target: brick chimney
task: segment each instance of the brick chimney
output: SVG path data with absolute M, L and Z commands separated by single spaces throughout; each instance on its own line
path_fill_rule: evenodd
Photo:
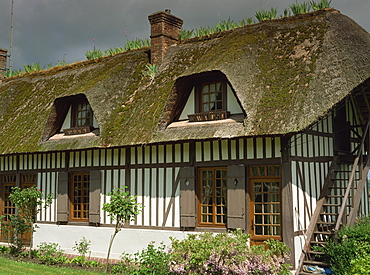
M 5 49 L 0 48 L 0 79 L 4 78 L 2 72 L 6 71 L 7 59 L 7 50 Z
M 177 43 L 180 30 L 183 24 L 183 20 L 171 14 L 171 10 L 165 10 L 154 13 L 148 16 L 151 26 L 151 63 L 160 65 L 168 48 L 172 45 Z

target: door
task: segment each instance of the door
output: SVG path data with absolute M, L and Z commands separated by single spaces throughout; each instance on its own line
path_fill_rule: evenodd
M 1 205 L 0 214 L 5 216 L 5 221 L 10 221 L 10 216 L 15 215 L 16 213 L 16 208 L 14 204 L 9 200 L 9 195 L 11 194 L 12 188 L 16 186 L 16 177 L 15 173 L 10 175 L 2 175 L 1 180 Z M 21 188 L 28 188 L 36 185 L 36 174 L 21 174 Z M 3 242 L 7 242 L 10 240 L 11 232 L 4 233 L 0 231 L 0 240 Z M 31 235 L 30 231 L 21 237 L 23 242 L 26 244 L 29 244 Z
M 264 166 L 250 166 L 250 198 L 251 236 L 251 244 L 261 244 L 265 241 L 272 238 L 273 239 L 282 240 L 281 234 L 282 230 L 281 219 L 281 170 L 279 165 L 268 165 Z

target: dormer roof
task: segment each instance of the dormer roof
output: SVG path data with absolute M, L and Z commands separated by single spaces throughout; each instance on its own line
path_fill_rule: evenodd
M 301 131 L 328 113 L 331 109 L 370 77 L 370 35 L 351 19 L 331 9 L 290 17 L 267 21 L 204 37 L 190 39 L 172 46 L 167 51 L 154 79 L 142 75 L 149 61 L 148 48 L 130 51 L 110 57 L 84 62 L 4 80 L 0 84 L 0 154 L 12 153 L 120 146 L 177 141 L 269 135 L 285 135 Z M 218 71 L 225 75 L 246 115 L 244 121 L 218 121 L 194 124 L 190 127 L 169 127 L 168 119 L 172 116 L 182 89 L 175 83 L 184 78 L 212 71 Z M 100 136 L 43 141 L 42 136 L 55 99 L 84 93 L 93 109 L 100 128 Z

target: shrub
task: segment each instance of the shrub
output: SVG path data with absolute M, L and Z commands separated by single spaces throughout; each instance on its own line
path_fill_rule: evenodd
M 85 255 L 89 253 L 90 253 L 90 251 L 89 249 L 91 245 L 91 241 L 87 240 L 84 236 L 79 242 L 77 241 L 75 242 L 75 246 L 71 248 L 75 251 L 82 257 L 85 258 Z
M 347 275 L 348 274 L 354 274 L 351 270 L 351 263 L 357 265 L 360 263 L 363 256 L 367 256 L 366 254 L 364 255 L 364 249 L 370 247 L 370 217 L 365 217 L 360 220 L 352 226 L 344 227 L 338 231 L 338 239 L 330 240 L 326 243 L 325 252 L 329 257 L 329 261 L 332 267 L 333 271 L 337 274 Z M 359 265 L 355 268 L 360 268 Z
M 10 201 L 18 208 L 19 212 L 19 218 L 24 219 L 24 223 L 28 224 L 30 227 L 31 236 L 30 241 L 29 257 L 31 257 L 33 240 L 33 235 L 37 226 L 34 224 L 34 220 L 37 214 L 50 206 L 53 199 L 54 194 L 47 194 L 45 199 L 43 199 L 43 192 L 35 186 L 30 187 L 22 189 L 18 187 L 13 187 L 12 192 L 9 196 Z
M 172 239 L 170 258 L 171 265 L 170 270 L 175 274 L 289 274 L 288 266 L 285 262 L 288 257 L 288 247 L 283 243 L 272 240 L 267 242 L 270 248 L 266 250 L 264 245 L 249 247 L 249 235 L 245 234 L 240 230 L 230 233 L 213 234 L 208 232 L 198 235 L 190 235 L 184 240 L 180 241 L 176 239 Z
M 169 264 L 169 254 L 165 250 L 165 245 L 161 244 L 157 249 L 152 242 L 147 247 L 147 248 L 131 256 L 129 254 L 123 253 L 122 258 L 122 262 L 111 270 L 116 273 L 121 272 L 125 274 L 143 275 L 150 274 L 162 275 L 166 275 L 170 273 Z
M 37 258 L 45 264 L 50 265 L 67 262 L 67 258 L 63 255 L 64 250 L 61 249 L 57 243 L 50 243 L 42 242 L 36 247 L 38 247 L 37 254 Z
M 13 255 L 18 255 L 24 250 L 25 246 L 24 241 L 23 243 L 22 237 L 27 233 L 31 232 L 32 229 L 30 224 L 27 223 L 24 218 L 19 215 L 11 215 L 7 216 L 0 216 L 0 226 L 2 234 L 8 237 L 8 241 L 10 245 L 9 248 L 9 253 Z
M 359 243 L 358 252 L 356 258 L 350 261 L 351 266 L 351 270 L 349 274 L 356 275 L 363 275 L 370 274 L 370 243 Z

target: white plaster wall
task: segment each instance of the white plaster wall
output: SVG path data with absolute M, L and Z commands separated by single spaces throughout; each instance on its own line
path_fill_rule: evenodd
M 91 256 L 105 258 L 108 248 L 110 237 L 114 231 L 114 227 L 103 227 L 81 226 L 42 224 L 38 224 L 39 227 L 34 234 L 34 241 L 33 246 L 35 247 L 42 242 L 58 243 L 65 253 L 72 254 L 76 254 L 76 252 L 71 249 L 75 245 L 75 241 L 78 241 L 84 237 L 91 242 L 90 250 L 92 251 Z M 122 253 L 126 252 L 131 254 L 145 249 L 150 242 L 155 242 L 155 246 L 159 246 L 162 241 L 166 245 L 170 244 L 169 236 L 182 240 L 189 234 L 193 234 L 189 232 L 174 231 L 164 230 L 134 229 L 127 229 L 123 228 L 116 236 L 113 245 L 110 258 L 115 259 L 119 259 Z

